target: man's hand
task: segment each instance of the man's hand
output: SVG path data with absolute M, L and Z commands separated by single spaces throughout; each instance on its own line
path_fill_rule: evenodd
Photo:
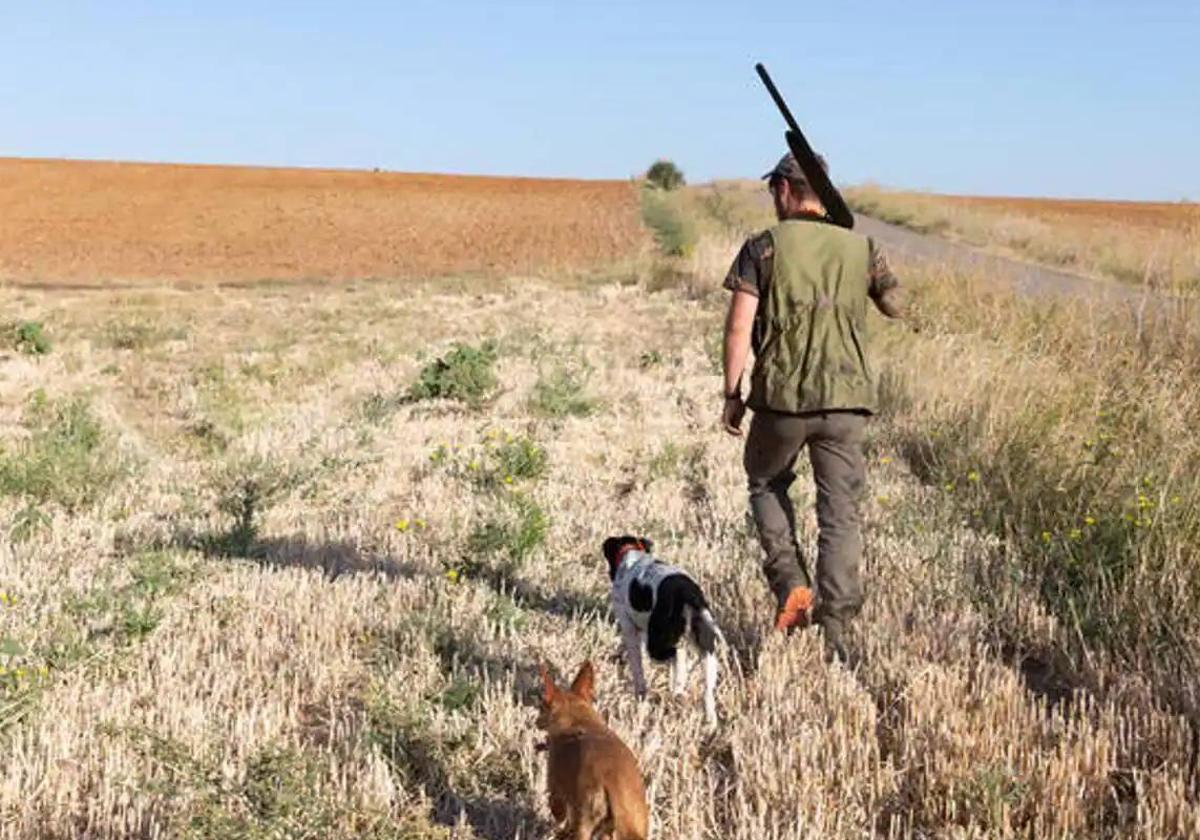
M 731 436 L 742 436 L 743 432 L 740 427 L 746 411 L 746 405 L 740 396 L 725 398 L 721 421 L 724 428 Z

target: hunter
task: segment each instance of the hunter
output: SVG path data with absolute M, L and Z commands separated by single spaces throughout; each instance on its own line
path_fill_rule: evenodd
M 754 412 L 743 451 L 750 506 L 765 556 L 763 571 L 777 602 L 775 628 L 786 633 L 813 623 L 822 628 L 826 658 L 846 660 L 845 632 L 864 600 L 861 570 L 862 550 L 859 502 L 865 486 L 864 438 L 867 422 L 876 409 L 876 384 L 867 345 L 868 301 L 887 318 L 903 318 L 900 284 L 871 238 L 833 225 L 794 157 L 788 153 L 765 176 L 779 223 L 744 242 L 723 284 L 732 292 L 724 332 L 724 402 L 721 422 L 728 433 L 739 436 L 747 407 Z M 807 447 L 817 493 L 818 547 L 814 587 L 798 545 L 794 508 L 788 494 L 798 456 Z M 742 398 L 742 377 L 751 348 L 755 356 L 747 397 Z

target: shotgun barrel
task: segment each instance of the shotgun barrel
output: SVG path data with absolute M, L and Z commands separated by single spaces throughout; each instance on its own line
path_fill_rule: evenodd
M 784 136 L 788 146 L 805 176 L 825 208 L 831 222 L 846 229 L 853 229 L 854 217 L 840 193 L 831 181 L 762 63 L 757 63 L 754 67 L 789 127 Z

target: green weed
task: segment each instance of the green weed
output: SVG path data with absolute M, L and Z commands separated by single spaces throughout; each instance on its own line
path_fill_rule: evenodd
M 464 449 L 452 448 L 445 444 L 439 445 L 430 454 L 430 462 L 433 467 L 446 470 L 456 477 L 470 483 L 478 490 L 487 491 L 541 478 L 549 465 L 546 451 L 532 437 L 492 430 L 485 437 L 481 444 Z
M 24 321 L 8 324 L 5 330 L 8 334 L 9 343 L 12 348 L 26 355 L 46 355 L 51 351 L 52 345 L 45 333 L 44 325 L 40 322 L 32 321 Z
M 30 432 L 29 437 L 19 443 L 12 454 L 0 450 L 0 494 L 22 497 L 41 503 L 53 502 L 72 510 L 91 504 L 99 498 L 125 471 L 113 449 L 112 442 L 92 412 L 87 401 L 81 397 L 53 402 L 38 390 L 31 399 L 26 410 L 25 423 Z
M 569 416 L 587 417 L 597 410 L 597 402 L 586 394 L 586 384 L 589 371 L 585 363 L 565 361 L 559 364 L 550 371 L 542 374 L 534 385 L 529 401 L 529 407 L 534 413 L 545 417 L 560 418 Z
M 447 354 L 424 366 L 410 392 L 410 397 L 415 400 L 444 399 L 462 402 L 474 408 L 485 402 L 498 386 L 498 380 L 494 368 L 498 356 L 497 345 L 492 341 L 487 341 L 477 347 L 458 343 Z
M 501 559 L 502 569 L 508 571 L 519 569 L 530 556 L 544 544 L 549 528 L 549 517 L 535 501 L 523 494 L 511 493 L 503 497 L 500 504 L 490 517 L 476 527 L 469 536 L 467 547 L 471 554 L 486 557 L 497 557 Z

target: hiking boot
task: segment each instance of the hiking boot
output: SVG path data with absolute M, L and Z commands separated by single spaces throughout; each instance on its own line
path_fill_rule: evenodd
M 799 586 L 791 589 L 777 613 L 774 626 L 776 630 L 791 632 L 795 629 L 807 627 L 810 623 L 813 604 L 813 594 L 811 588 Z
M 849 655 L 845 643 L 845 633 L 843 623 L 836 619 L 826 617 L 821 623 L 824 647 L 824 661 L 831 664 L 835 659 L 845 665 L 849 665 Z

